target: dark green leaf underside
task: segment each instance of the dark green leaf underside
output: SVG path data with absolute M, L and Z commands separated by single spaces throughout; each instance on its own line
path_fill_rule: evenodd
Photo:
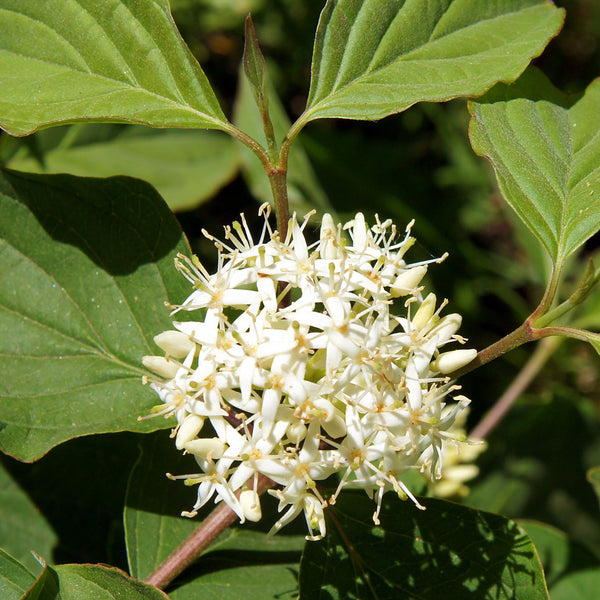
M 589 86 L 584 96 L 570 108 L 545 100 L 532 100 L 528 98 L 498 99 L 497 94 L 488 101 L 484 97 L 481 101 L 471 103 L 472 118 L 470 132 L 473 147 L 477 153 L 486 156 L 493 164 L 502 193 L 514 210 L 544 246 L 554 261 L 560 263 L 578 248 L 600 228 L 600 104 L 600 79 Z

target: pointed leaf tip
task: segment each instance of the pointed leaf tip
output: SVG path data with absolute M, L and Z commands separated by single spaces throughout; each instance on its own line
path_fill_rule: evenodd
M 378 119 L 404 110 L 419 101 L 443 101 L 462 96 L 479 96 L 497 82 L 515 80 L 526 67 L 530 60 L 540 54 L 548 42 L 562 27 L 564 12 L 545 0 L 509 0 L 502 2 L 474 2 L 470 0 L 431 0 L 427 2 L 398 2 L 394 0 L 328 0 L 321 14 L 316 35 L 311 70 L 311 83 L 306 112 L 301 118 L 304 123 L 319 118 Z

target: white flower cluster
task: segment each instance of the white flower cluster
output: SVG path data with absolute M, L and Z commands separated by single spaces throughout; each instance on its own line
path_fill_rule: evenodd
M 403 257 L 414 242 L 409 225 L 400 240 L 391 221 L 379 222 L 369 229 L 361 213 L 342 227 L 325 214 L 317 243 L 308 245 L 304 233 L 309 216 L 300 224 L 292 217 L 285 240 L 269 226 L 267 204 L 260 209 L 265 221 L 260 239 L 255 243 L 244 218 L 226 230 L 224 242 L 211 238 L 218 251 L 218 269 L 211 275 L 196 258 L 178 257 L 177 267 L 195 288 L 186 301 L 172 312 L 195 311 L 197 320 L 174 322 L 175 330 L 162 333 L 154 339 L 167 356 L 144 357 L 145 366 L 167 379 L 150 383 L 164 403 L 157 413 L 177 416 L 176 447 L 194 456 L 202 472 L 183 476 L 188 484 L 199 484 L 198 499 L 189 517 L 212 498 L 226 502 L 242 521 L 261 519 L 260 499 L 255 490 L 260 473 L 273 481 L 282 516 L 272 529 L 276 532 L 303 511 L 311 534 L 306 539 L 320 539 L 325 533 L 324 507 L 334 503 L 343 487 L 362 487 L 377 503 L 373 519 L 377 524 L 383 493 L 389 489 L 418 503 L 400 479 L 407 470 L 416 469 L 434 479 L 441 477 L 442 456 L 449 429 L 469 401 L 463 396 L 449 397 L 458 388 L 445 376 L 474 359 L 475 349 L 439 351 L 452 341 L 465 342 L 457 333 L 462 319 L 457 313 L 441 317 L 433 293 L 423 298 L 420 284 L 431 261 L 407 264 Z M 316 484 L 338 472 L 338 488 L 325 500 Z

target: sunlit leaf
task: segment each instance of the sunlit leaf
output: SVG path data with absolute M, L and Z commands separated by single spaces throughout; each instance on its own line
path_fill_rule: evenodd
M 172 19 L 167 0 L 44 0 L 0 0 L 0 123 L 4 129 L 14 135 L 28 134 L 43 126 L 80 120 L 123 121 L 161 127 L 222 128 L 226 121 L 212 89 L 200 67 L 182 40 Z
M 496 82 L 515 80 L 532 58 L 540 54 L 550 38 L 556 35 L 562 24 L 564 12 L 545 0 L 504 0 L 500 2 L 482 2 L 478 0 L 436 0 L 425 2 L 421 0 L 329 0 L 322 12 L 316 36 L 312 64 L 312 77 L 306 112 L 301 118 L 303 122 L 326 117 L 357 119 L 377 119 L 402 111 L 418 101 L 441 101 L 460 96 L 473 96 L 482 94 Z
M 5 170 L 0 181 L 0 331 L 0 445 L 4 451 L 23 460 L 34 460 L 64 440 L 92 433 L 129 430 L 146 431 L 170 426 L 163 418 L 138 422 L 137 417 L 147 414 L 158 398 L 148 387 L 142 386 L 141 356 L 158 352 L 151 338 L 171 326 L 165 301 L 182 302 L 187 290 L 183 279 L 172 266 L 177 251 L 188 251 L 187 242 L 167 206 L 149 185 L 128 178 L 85 179 L 68 176 L 29 175 Z
M 514 91 L 508 88 L 503 99 L 499 91 L 490 91 L 490 97 L 470 104 L 472 116 L 470 134 L 473 147 L 477 153 L 487 157 L 494 167 L 503 196 L 546 249 L 554 261 L 560 264 L 600 228 L 600 88 L 600 81 L 593 82 L 579 101 L 569 108 L 550 100 L 539 99 L 540 78 L 527 75 L 525 83 L 517 84 Z M 529 88 L 534 98 L 520 97 Z

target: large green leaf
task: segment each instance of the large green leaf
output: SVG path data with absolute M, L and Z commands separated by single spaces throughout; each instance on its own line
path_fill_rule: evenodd
M 0 462 L 0 546 L 28 568 L 32 569 L 39 565 L 33 556 L 32 551 L 43 556 L 50 556 L 55 545 L 57 537 L 52 528 L 27 495 L 15 481 Z
M 232 138 L 219 132 L 191 130 L 161 130 L 138 126 L 123 127 L 115 125 L 77 124 L 67 128 L 45 130 L 37 133 L 36 148 L 40 155 L 39 159 L 26 152 L 24 147 L 8 161 L 8 166 L 14 169 L 31 172 L 66 173 L 82 176 L 103 177 L 123 175 L 139 178 L 153 185 L 165 200 L 171 209 L 177 211 L 192 209 L 211 197 L 236 175 L 239 164 L 237 146 Z M 57 144 L 45 149 L 45 145 L 53 143 L 56 132 L 68 132 Z M 109 133 L 102 133 L 108 127 Z
M 579 101 L 569 108 L 556 102 L 560 99 L 539 99 L 539 86 L 545 86 L 538 76 L 528 74 L 525 83 L 517 83 L 514 89 L 493 90 L 489 96 L 470 104 L 471 115 L 470 136 L 474 150 L 492 162 L 503 196 L 547 250 L 554 261 L 560 263 L 600 229 L 600 107 L 600 79 L 593 82 Z M 528 97 L 517 97 L 529 91 Z
M 171 16 L 167 0 L 44 0 L 0 0 L 0 125 L 14 135 L 28 134 L 43 126 L 82 119 L 104 121 L 127 121 L 160 127 L 223 128 L 226 121 L 212 89 L 200 67 L 181 39 Z
M 0 331 L 0 448 L 23 460 L 34 460 L 64 440 L 92 433 L 129 430 L 148 431 L 168 426 L 163 418 L 136 421 L 139 416 L 147 413 L 158 398 L 150 389 L 141 385 L 141 355 L 157 353 L 151 338 L 171 325 L 164 301 L 181 302 L 187 293 L 183 278 L 173 269 L 175 253 L 189 251 L 182 232 L 164 202 L 148 184 L 127 178 L 86 179 L 69 176 L 42 176 L 3 171 L 0 180 Z
M 333 598 L 392 600 L 398 598 L 405 600 L 463 600 L 467 597 L 472 600 L 496 599 L 547 600 L 548 596 L 542 570 L 534 546 L 525 532 L 515 523 L 501 516 L 434 499 L 422 500 L 427 510 L 421 511 L 408 501 L 384 498 L 381 520 L 382 526 L 374 526 L 372 520 L 373 502 L 363 494 L 341 494 L 333 512 L 324 541 L 307 545 L 302 558 L 300 576 L 300 599 Z
M 420 101 L 443 101 L 459 96 L 480 95 L 498 81 L 511 81 L 517 78 L 532 58 L 540 54 L 551 37 L 558 33 L 565 13 L 546 0 L 505 0 L 490 2 L 469 0 L 328 0 L 320 18 L 313 55 L 311 84 L 306 113 L 300 118 L 303 122 L 326 117 L 357 119 L 377 119 L 399 112 Z

